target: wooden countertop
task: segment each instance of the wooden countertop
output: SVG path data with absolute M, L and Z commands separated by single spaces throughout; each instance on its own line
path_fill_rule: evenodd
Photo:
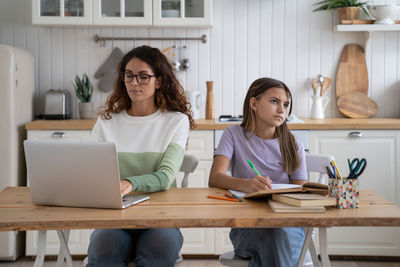
M 365 130 L 370 129 L 375 130 L 400 129 L 400 118 L 379 118 L 361 119 L 339 118 L 327 118 L 325 119 L 302 119 L 305 123 L 295 123 L 289 124 L 289 128 L 293 130 Z M 96 121 L 95 119 L 85 120 L 80 120 L 72 119 L 70 120 L 38 120 L 27 123 L 25 127 L 28 130 L 91 130 L 93 127 Z M 217 123 L 212 120 L 200 119 L 196 121 L 197 126 L 193 130 L 223 130 L 228 126 L 238 123 Z

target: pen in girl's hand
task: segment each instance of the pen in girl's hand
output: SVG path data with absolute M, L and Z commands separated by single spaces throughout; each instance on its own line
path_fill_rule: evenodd
M 258 176 L 262 176 L 260 174 L 253 164 L 248 158 L 247 161 L 252 169 L 253 169 Z

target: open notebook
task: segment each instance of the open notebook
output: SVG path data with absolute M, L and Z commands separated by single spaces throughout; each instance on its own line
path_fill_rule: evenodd
M 270 190 L 263 190 L 256 192 L 250 193 L 248 194 L 244 192 L 233 190 L 229 190 L 231 194 L 232 194 L 240 198 L 253 198 L 262 197 L 273 194 L 278 193 L 282 193 L 297 192 L 302 191 L 302 185 L 290 184 L 272 184 L 272 189 Z

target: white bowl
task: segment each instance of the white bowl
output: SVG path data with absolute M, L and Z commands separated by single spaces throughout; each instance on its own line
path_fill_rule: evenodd
M 162 10 L 162 17 L 173 17 L 177 18 L 180 17 L 180 12 L 179 10 L 171 9 L 169 10 Z
M 375 24 L 394 24 L 394 20 L 397 18 L 397 14 L 399 6 L 395 5 L 374 5 L 376 6 L 371 6 L 370 5 L 369 10 L 372 16 L 376 18 Z

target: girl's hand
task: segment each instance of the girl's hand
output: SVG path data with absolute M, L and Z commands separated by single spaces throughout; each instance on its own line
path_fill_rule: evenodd
M 267 176 L 268 177 L 259 176 L 255 176 L 254 178 L 247 180 L 247 185 L 244 191 L 248 193 L 255 192 L 262 190 L 271 190 L 272 186 L 272 182 L 270 178 Z
M 131 192 L 133 187 L 132 188 L 132 184 L 127 180 L 121 180 L 120 183 L 121 191 L 121 195 L 122 197 L 127 194 Z

